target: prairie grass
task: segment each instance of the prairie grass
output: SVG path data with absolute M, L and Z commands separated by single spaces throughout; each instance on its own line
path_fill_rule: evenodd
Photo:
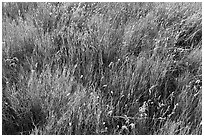
M 202 3 L 95 3 L 91 2 L 79 3 L 19 3 L 11 2 L 2 4 L 2 110 L 2 134 L 66 135 L 147 135 L 179 135 L 202 134 L 202 83 Z

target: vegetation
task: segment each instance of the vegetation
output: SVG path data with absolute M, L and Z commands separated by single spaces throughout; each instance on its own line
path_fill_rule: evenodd
M 45 135 L 56 134 L 60 135 L 69 134 L 80 134 L 105 135 L 109 134 L 144 135 L 161 134 L 165 135 L 190 134 L 202 135 L 202 50 L 202 3 L 86 3 L 23 3 L 2 3 L 2 94 L 2 128 L 3 134 L 36 134 Z

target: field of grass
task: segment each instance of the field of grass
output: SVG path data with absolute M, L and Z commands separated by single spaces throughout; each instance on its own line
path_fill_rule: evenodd
M 202 18 L 202 3 L 87 3 L 2 3 L 2 128 L 3 134 L 67 135 L 73 135 L 186 135 L 193 134 L 202 135 Z

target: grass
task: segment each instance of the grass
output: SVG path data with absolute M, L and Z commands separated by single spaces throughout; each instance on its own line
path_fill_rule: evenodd
M 12 134 L 63 135 L 67 134 L 72 135 L 152 135 L 187 135 L 191 134 L 202 135 L 202 129 L 202 52 L 202 8 L 201 3 L 87 3 L 2 3 L 2 103 L 2 134 Z

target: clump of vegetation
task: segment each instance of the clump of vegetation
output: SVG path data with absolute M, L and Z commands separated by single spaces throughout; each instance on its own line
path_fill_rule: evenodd
M 202 8 L 201 3 L 95 3 L 91 2 L 75 3 L 22 3 L 2 3 L 2 118 L 2 128 L 3 134 L 18 134 L 63 135 L 67 134 L 74 135 L 85 135 L 89 134 L 96 135 L 151 135 L 156 134 L 160 135 L 197 134 L 202 134 L 202 28 Z

